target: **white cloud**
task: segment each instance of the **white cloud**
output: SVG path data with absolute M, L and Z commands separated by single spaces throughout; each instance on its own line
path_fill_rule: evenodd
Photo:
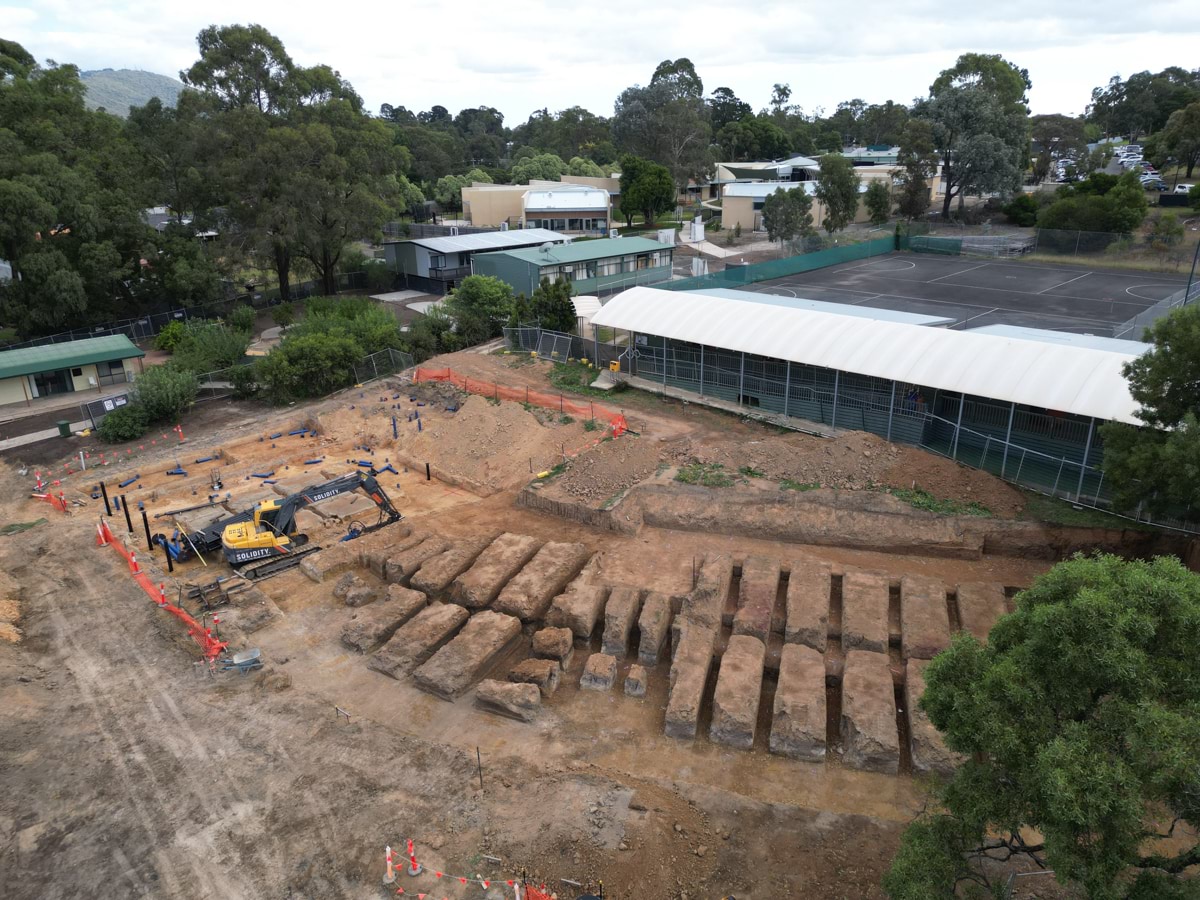
M 195 36 L 205 25 L 255 21 L 277 34 L 299 64 L 325 63 L 342 72 L 374 110 L 383 102 L 422 110 L 439 103 L 452 110 L 488 104 L 503 111 L 509 124 L 519 124 L 532 110 L 580 105 L 609 116 L 615 96 L 630 84 L 647 82 L 659 60 L 687 56 L 693 60 L 708 90 L 726 84 L 756 109 L 765 106 L 774 82 L 791 83 L 794 101 L 810 111 L 858 96 L 870 102 L 910 102 L 964 51 L 999 53 L 1029 70 L 1034 85 L 1029 98 L 1034 112 L 1082 112 L 1092 90 L 1114 75 L 1193 64 L 1200 27 L 1200 4 L 1190 0 L 1149 0 L 1135 9 L 1114 0 L 1048 5 L 1040 0 L 946 6 L 945 0 L 911 0 L 903 4 L 865 0 L 844 11 L 786 0 L 764 0 L 741 7 L 718 0 L 649 4 L 641 0 L 610 0 L 603 4 L 565 4 L 539 0 L 462 0 L 454 4 L 368 2 L 338 10 L 314 3 L 214 0 L 204 4 L 165 4 L 158 0 L 42 0 L 0 8 L 5 35 L 24 44 L 36 57 L 74 63 L 83 69 L 131 67 L 175 75 L 196 60 Z

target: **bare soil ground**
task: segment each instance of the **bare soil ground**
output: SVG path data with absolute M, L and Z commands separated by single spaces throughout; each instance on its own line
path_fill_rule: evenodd
M 94 471 L 64 479 L 70 516 L 28 497 L 29 481 L 10 468 L 0 474 L 0 524 L 50 519 L 29 531 L 0 537 L 0 566 L 13 583 L 0 591 L 0 619 L 18 630 L 19 642 L 0 641 L 0 880 L 6 897 L 263 897 L 353 898 L 395 895 L 381 886 L 384 847 L 414 838 L 426 869 L 489 879 L 491 888 L 398 875 L 405 892 L 452 898 L 512 896 L 502 883 L 525 870 L 566 897 L 578 893 L 559 879 L 605 886 L 605 896 L 659 898 L 882 897 L 878 884 L 907 821 L 921 808 L 926 789 L 914 778 L 855 771 L 835 761 L 808 765 L 770 755 L 761 734 L 751 752 L 669 739 L 661 733 L 668 683 L 661 665 L 644 699 L 578 689 L 579 672 L 593 646 L 581 648 L 535 724 L 518 723 L 479 711 L 465 698 L 451 704 L 371 670 L 338 640 L 353 611 L 295 569 L 260 585 L 283 615 L 253 635 L 228 635 L 263 652 L 267 668 L 251 675 L 206 677 L 180 624 L 149 601 L 113 550 L 95 547 Z M 125 494 L 154 513 L 205 501 L 212 464 L 190 462 L 217 450 L 233 510 L 274 493 L 257 472 L 290 483 L 318 482 L 367 460 L 399 470 L 380 479 L 412 526 L 451 540 L 507 531 L 546 541 L 578 541 L 594 552 L 597 577 L 675 594 L 689 590 L 696 559 L 707 553 L 793 558 L 801 554 L 898 578 L 910 573 L 1023 587 L 1049 564 L 1011 557 L 956 559 L 780 544 L 754 538 L 645 528 L 636 535 L 612 534 L 513 505 L 514 495 L 541 461 L 594 438 L 576 422 L 439 388 L 377 385 L 280 413 L 225 403 L 189 433 L 189 443 L 157 445 L 100 470 L 109 485 L 138 473 Z M 798 440 L 716 412 L 621 395 L 639 437 L 604 442 L 570 462 L 550 489 L 598 505 L 666 462 L 686 455 L 760 468 L 775 477 L 906 485 L 906 480 L 1006 513 L 1004 486 L 951 473 L 940 459 L 865 443 Z M 431 362 L 499 383 L 547 388 L 545 366 L 463 352 Z M 168 576 L 156 555 L 142 562 L 172 597 L 177 585 L 229 574 L 222 561 L 190 562 Z M 330 524 L 311 536 L 318 543 L 336 540 L 343 526 Z M 301 424 L 316 424 L 317 436 L 287 436 Z M 423 456 L 448 479 L 425 479 Z M 130 545 L 146 547 L 136 519 Z M 178 459 L 188 475 L 165 475 Z M 421 431 L 407 416 L 420 409 Z

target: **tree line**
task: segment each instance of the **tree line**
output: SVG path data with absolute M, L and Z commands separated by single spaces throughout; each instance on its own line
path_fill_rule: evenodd
M 1085 118 L 1027 116 L 1028 73 L 1000 56 L 969 53 L 936 77 L 927 95 L 908 103 L 847 100 L 830 113 L 794 104 L 792 87 L 778 82 L 760 110 L 723 85 L 707 91 L 694 63 L 685 58 L 660 62 L 647 82 L 621 90 L 608 117 L 578 107 L 539 111 L 512 128 L 498 109 L 482 106 L 452 113 L 441 105 L 419 112 L 388 103 L 372 115 L 349 83 L 328 65 L 299 66 L 278 38 L 260 25 L 207 27 L 197 36 L 197 60 L 180 75 L 186 86 L 173 109 L 153 100 L 123 119 L 83 105 L 84 89 L 75 66 L 38 63 L 20 44 L 0 40 L 0 257 L 12 264 L 14 278 L 0 285 L 0 316 L 26 337 L 176 305 L 199 305 L 237 292 L 256 271 L 270 271 L 285 303 L 299 277 L 317 279 L 324 293 L 335 293 L 337 273 L 363 261 L 352 243 L 379 238 L 384 224 L 401 216 L 426 216 L 430 200 L 449 211 L 461 207 L 461 188 L 475 181 L 500 183 L 622 173 L 622 215 L 653 221 L 692 180 L 706 182 L 717 161 L 780 159 L 794 154 L 831 159 L 848 144 L 899 145 L 901 170 L 891 191 L 894 211 L 910 219 L 927 213 L 929 182 L 939 170 L 945 181 L 944 216 L 971 194 L 1016 192 L 1029 165 L 1029 138 L 1057 148 L 1077 147 L 1098 132 L 1154 135 L 1148 143 L 1193 165 L 1200 152 L 1200 72 L 1177 68 L 1138 74 L 1097 89 Z M 146 224 L 144 209 L 169 207 L 173 222 L 159 231 Z

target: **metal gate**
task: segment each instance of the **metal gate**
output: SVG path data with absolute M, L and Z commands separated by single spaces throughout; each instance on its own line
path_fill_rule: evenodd
M 571 356 L 572 335 L 564 333 L 544 330 L 539 335 L 536 352 L 539 358 L 556 362 L 564 362 Z

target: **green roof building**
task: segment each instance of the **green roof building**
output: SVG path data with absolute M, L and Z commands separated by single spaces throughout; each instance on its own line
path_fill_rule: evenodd
M 647 238 L 628 237 L 591 240 L 577 240 L 570 244 L 476 254 L 471 257 L 472 274 L 495 276 L 509 284 L 515 293 L 532 294 L 543 277 L 553 281 L 561 277 L 572 283 L 576 294 L 594 294 L 668 280 L 672 277 L 673 247 Z
M 101 390 L 105 387 L 133 381 L 136 376 L 133 366 L 135 359 L 140 372 L 141 358 L 146 355 L 124 335 L 110 335 L 75 341 L 0 351 L 0 405 L 19 402 L 29 403 L 33 398 L 78 391 Z

